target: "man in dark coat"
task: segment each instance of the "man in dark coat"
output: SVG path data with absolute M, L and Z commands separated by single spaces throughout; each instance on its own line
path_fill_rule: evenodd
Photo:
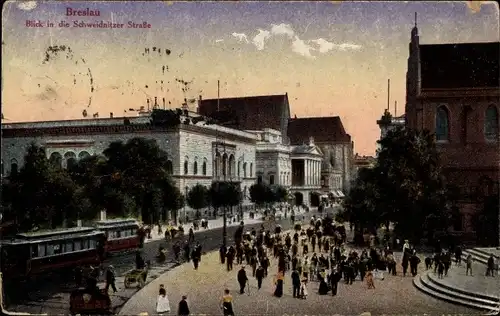
M 180 316 L 189 316 L 190 312 L 187 301 L 186 302 L 187 296 L 184 295 L 178 305 L 178 310 L 177 315 Z
M 115 294 L 117 291 L 115 284 L 115 275 L 113 266 L 110 265 L 107 270 L 106 273 L 106 285 L 105 289 L 106 293 L 109 291 L 109 287 L 111 286 Z
M 222 245 L 219 250 L 220 258 L 221 265 L 222 264 L 226 263 L 225 262 L 226 257 L 227 249 L 225 245 Z
M 300 293 L 300 287 L 301 283 L 300 276 L 299 272 L 297 270 L 293 270 L 291 274 L 292 283 L 293 289 L 293 296 L 294 298 L 298 298 Z
M 255 276 L 257 280 L 258 289 L 260 290 L 261 288 L 263 279 L 265 275 L 265 271 L 261 264 L 259 265 L 255 273 Z
M 410 259 L 410 267 L 412 276 L 414 277 L 417 275 L 418 271 L 418 265 L 420 262 L 420 260 L 416 254 L 417 253 L 413 253 L 413 254 Z
M 235 255 L 235 250 L 233 246 L 230 246 L 228 249 L 228 250 L 226 255 L 227 271 L 231 271 L 233 268 L 233 263 Z
M 238 272 L 237 279 L 240 286 L 240 294 L 244 294 L 245 293 L 244 289 L 245 291 L 246 284 L 248 279 L 246 273 L 245 268 L 243 265 L 240 270 Z
M 342 277 L 341 273 L 338 269 L 334 269 L 331 274 L 330 277 L 330 283 L 332 291 L 332 296 L 336 296 L 337 295 L 338 283 L 341 279 Z

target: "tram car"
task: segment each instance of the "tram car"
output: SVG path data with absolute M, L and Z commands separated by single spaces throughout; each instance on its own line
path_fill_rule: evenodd
M 28 278 L 35 275 L 44 273 L 55 270 L 70 269 L 80 266 L 91 265 L 100 265 L 104 252 L 104 248 L 105 236 L 103 232 L 99 231 L 92 227 L 77 227 L 65 229 L 24 233 L 17 234 L 14 238 L 0 241 L 1 257 L 1 269 L 6 279 Z
M 138 249 L 140 245 L 140 237 L 138 233 L 139 227 L 139 223 L 134 219 L 112 219 L 108 220 L 104 220 L 96 222 L 96 229 L 103 232 L 106 239 L 104 249 L 106 254 L 111 254 L 119 252 L 129 251 Z

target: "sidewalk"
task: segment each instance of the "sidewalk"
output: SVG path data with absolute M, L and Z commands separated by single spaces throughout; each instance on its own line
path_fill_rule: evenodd
M 200 227 L 198 230 L 194 230 L 195 234 L 205 231 L 210 230 L 221 228 L 223 227 L 223 217 L 219 218 L 213 219 L 208 220 L 208 228 L 206 229 Z M 146 238 L 145 243 L 153 242 L 154 241 L 161 240 L 165 238 L 165 225 L 162 226 L 163 232 L 162 234 L 158 234 L 158 226 L 155 225 L 151 232 L 152 239 Z M 245 225 L 255 224 L 263 222 L 261 214 L 256 214 L 255 219 L 250 219 L 249 213 L 245 213 L 243 221 Z M 230 222 L 230 217 L 227 220 L 227 227 L 236 226 L 241 223 L 238 221 Z M 184 234 L 187 235 L 189 234 L 189 228 L 193 227 L 192 223 L 188 223 L 188 225 L 183 225 L 184 229 Z

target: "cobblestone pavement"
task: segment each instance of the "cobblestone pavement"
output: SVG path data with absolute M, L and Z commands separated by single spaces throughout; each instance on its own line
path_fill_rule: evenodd
M 39 278 L 36 282 L 32 282 L 16 289 L 18 300 L 8 299 L 7 309 L 14 312 L 45 313 L 52 315 L 56 315 L 66 314 L 69 309 L 69 295 L 75 288 L 72 281 L 65 281 L 59 274 L 53 274 Z M 170 269 L 175 265 L 172 250 L 172 244 L 162 239 L 154 239 L 146 244 L 142 250 L 145 260 L 151 260 L 152 268 L 148 275 L 148 282 L 153 280 Z M 130 289 L 124 289 L 124 273 L 132 268 L 135 264 L 135 258 L 134 254 L 126 254 L 113 257 L 102 265 L 107 266 L 111 264 L 115 267 L 117 276 L 116 283 L 118 291 L 116 294 L 111 294 L 112 304 L 115 312 L 118 312 L 125 302 L 136 293 L 138 289 L 134 288 Z M 204 230 L 200 230 L 195 234 L 195 238 L 201 242 L 204 251 L 210 251 L 219 248 L 222 241 L 222 228 L 211 226 L 215 229 Z M 162 264 L 156 263 L 156 256 L 160 245 L 164 246 L 167 250 L 167 261 Z M 263 223 L 272 230 L 276 224 L 280 224 L 285 230 L 292 226 L 289 219 L 284 219 L 279 221 Z M 227 233 L 228 241 L 231 241 L 238 226 L 228 226 Z M 252 229 L 252 227 L 259 228 L 262 222 L 246 225 L 245 226 L 246 231 Z M 5 284 L 5 292 L 7 295 L 13 293 L 14 289 Z M 315 214 L 314 212 L 304 214 L 306 219 Z M 100 282 L 100 287 L 104 287 L 104 282 Z
M 289 272 L 285 280 L 284 295 L 281 299 L 272 296 L 274 288 L 272 275 L 265 279 L 261 290 L 257 290 L 256 280 L 252 277 L 248 267 L 246 268 L 250 281 L 250 286 L 246 293 L 242 295 L 238 294 L 239 288 L 236 277 L 239 266 L 235 266 L 233 271 L 229 272 L 219 262 L 218 253 L 212 252 L 203 257 L 198 270 L 194 270 L 192 264 L 187 263 L 175 268 L 158 278 L 133 296 L 120 311 L 120 315 L 137 315 L 146 311 L 149 315 L 155 314 L 156 297 L 160 283 L 165 285 L 171 304 L 172 314 L 177 313 L 177 305 L 182 295 L 187 295 L 190 308 L 192 314 L 199 314 L 220 315 L 219 302 L 222 292 L 226 288 L 230 289 L 234 298 L 234 306 L 236 315 L 283 315 L 287 314 L 318 315 L 334 314 L 349 315 L 358 315 L 365 312 L 369 312 L 374 315 L 387 314 L 411 314 L 415 315 L 426 314 L 436 315 L 451 314 L 461 314 L 470 315 L 480 313 L 475 310 L 437 300 L 418 291 L 413 285 L 411 276 L 403 277 L 400 271 L 397 276 L 385 275 L 385 280 L 375 280 L 376 289 L 368 290 L 365 283 L 356 280 L 352 286 L 340 283 L 338 294 L 335 298 L 330 295 L 322 296 L 317 294 L 318 282 L 311 282 L 308 287 L 309 297 L 305 300 L 292 298 L 291 280 Z M 277 269 L 277 262 L 273 258 L 271 271 L 275 273 Z M 402 254 L 395 254 L 400 258 Z M 423 270 L 423 263 L 419 266 Z M 398 269 L 402 270 L 399 263 Z

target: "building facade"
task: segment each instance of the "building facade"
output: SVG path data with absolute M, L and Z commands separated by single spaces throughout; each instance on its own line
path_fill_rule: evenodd
M 323 154 L 318 146 L 316 146 L 312 137 L 311 136 L 309 142 L 306 144 L 291 146 L 291 180 L 290 193 L 294 195 L 296 205 L 309 205 L 315 207 L 319 206 L 321 193 L 321 166 L 323 159 Z
M 262 131 L 252 131 L 259 139 L 256 145 L 256 169 L 257 183 L 265 183 L 271 185 L 278 185 L 289 188 L 291 184 L 291 147 L 283 144 L 283 140 L 280 132 L 272 129 L 265 129 Z
M 346 133 L 342 123 L 340 117 L 325 117 L 295 118 L 290 120 L 288 130 L 288 134 L 291 144 L 297 146 L 303 144 L 307 144 L 310 137 L 314 137 L 314 142 L 322 154 L 321 173 L 320 185 L 322 194 L 337 196 L 341 197 L 350 190 L 352 177 L 353 145 L 350 135 Z
M 256 182 L 256 146 L 257 138 L 254 134 L 216 125 L 206 125 L 202 122 L 180 125 L 170 128 L 158 128 L 150 126 L 150 116 L 127 118 L 128 123 L 124 124 L 124 118 L 94 119 L 63 121 L 23 123 L 3 124 L 2 159 L 2 175 L 6 175 L 22 166 L 27 147 L 33 142 L 45 147 L 48 158 L 64 167 L 86 156 L 101 154 L 111 142 L 128 140 L 135 137 L 142 137 L 155 140 L 161 148 L 167 152 L 169 169 L 179 189 L 185 194 L 189 189 L 198 183 L 209 187 L 214 180 L 225 180 L 239 182 L 243 193 L 248 192 L 250 186 Z M 244 194 L 243 204 L 250 204 L 248 194 Z
M 459 205 L 461 216 L 454 228 L 458 232 L 475 234 L 474 218 L 482 206 L 481 200 L 486 196 L 498 196 L 499 170 L 499 107 L 500 93 L 499 64 L 500 42 L 420 45 L 417 24 L 411 31 L 407 75 L 406 126 L 413 129 L 421 130 L 425 129 L 435 134 L 437 146 L 447 184 L 455 186 L 461 192 Z
M 357 153 L 354 157 L 353 163 L 353 167 L 352 176 L 354 181 L 357 178 L 359 170 L 363 168 L 369 168 L 369 169 L 374 167 L 376 163 L 376 158 L 371 156 L 361 156 Z

